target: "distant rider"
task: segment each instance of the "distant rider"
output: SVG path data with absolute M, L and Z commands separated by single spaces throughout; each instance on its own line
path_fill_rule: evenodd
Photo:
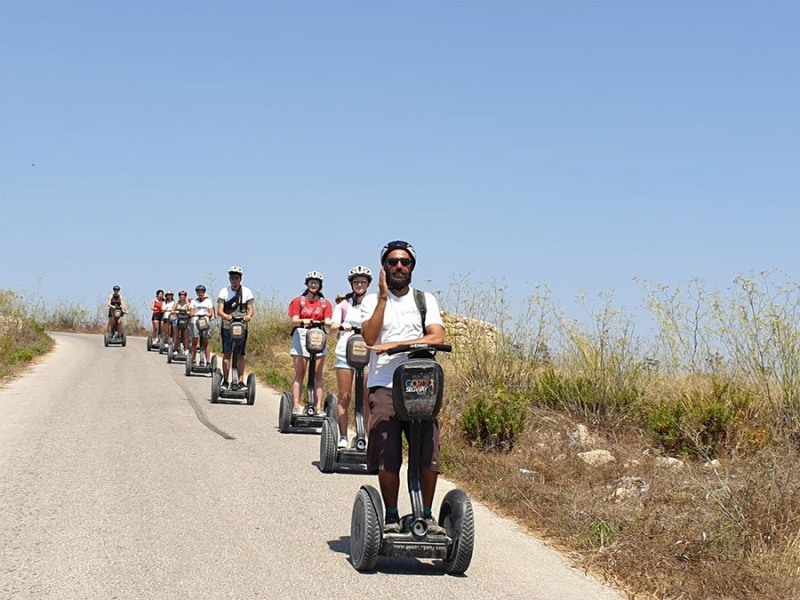
M 190 325 L 192 342 L 192 351 L 191 362 L 195 364 L 198 344 L 201 351 L 200 365 L 204 365 L 210 363 L 210 350 L 209 346 L 210 328 L 211 321 L 214 317 L 214 305 L 212 299 L 206 295 L 206 287 L 201 284 L 196 287 L 197 298 L 191 301 L 191 310 L 190 308 L 191 321 Z M 205 323 L 204 327 L 198 327 L 198 319 Z
M 306 288 L 303 293 L 291 301 L 288 310 L 288 315 L 291 319 L 293 329 L 290 353 L 293 361 L 294 371 L 292 387 L 293 409 L 295 414 L 302 413 L 301 398 L 302 385 L 310 358 L 310 354 L 306 348 L 306 332 L 313 321 L 323 322 L 326 326 L 331 324 L 332 308 L 331 303 L 327 301 L 322 293 L 323 279 L 323 274 L 315 270 L 307 273 L 305 279 Z M 314 377 L 314 402 L 317 415 L 321 416 L 325 413 L 322 407 L 323 399 L 323 374 L 324 360 L 327 348 L 317 355 Z
M 362 316 L 361 305 L 372 279 L 372 272 L 367 266 L 358 265 L 351 268 L 348 273 L 348 281 L 351 287 L 351 291 L 345 295 L 337 297 L 331 320 L 331 331 L 339 331 L 339 337 L 335 350 L 335 369 L 337 381 L 338 397 L 339 448 L 348 448 L 348 421 L 354 375 L 354 369 L 347 364 L 346 355 L 347 342 L 352 335 L 353 328 L 360 328 L 362 324 Z M 369 419 L 368 402 L 364 402 L 364 421 L 368 429 Z M 367 376 L 364 380 L 366 390 Z
M 112 294 L 109 295 L 107 303 L 109 308 L 108 311 L 108 326 L 107 330 L 109 335 L 117 336 L 122 330 L 122 323 L 124 316 L 128 311 L 125 303 L 120 293 L 120 286 L 116 285 L 113 288 Z M 115 309 L 122 309 L 122 314 L 117 320 L 114 315 Z
M 243 271 L 241 267 L 234 265 L 229 268 L 229 286 L 220 290 L 217 300 L 217 314 L 222 320 L 221 334 L 223 350 L 223 379 L 222 388 L 227 389 L 231 386 L 229 378 L 230 373 L 233 345 L 230 328 L 234 318 L 239 318 L 246 323 L 250 322 L 254 315 L 254 296 L 252 290 L 242 285 Z M 236 366 L 240 383 L 246 380 L 244 376 L 246 345 L 248 334 L 246 330 L 243 338 L 237 345 Z

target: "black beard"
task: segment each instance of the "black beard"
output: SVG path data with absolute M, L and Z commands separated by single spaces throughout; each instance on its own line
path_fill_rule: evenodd
M 410 285 L 412 277 L 411 271 L 409 271 L 407 276 L 399 275 L 401 276 L 394 276 L 391 272 L 387 272 L 386 276 L 387 280 L 387 286 L 389 290 L 394 291 L 399 291 Z

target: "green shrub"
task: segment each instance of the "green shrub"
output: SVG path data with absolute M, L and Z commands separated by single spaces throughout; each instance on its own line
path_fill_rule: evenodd
M 473 395 L 467 402 L 462 412 L 461 423 L 462 428 L 467 438 L 472 444 L 488 449 L 504 451 L 510 451 L 524 430 L 527 411 L 527 402 L 520 393 L 496 388 L 494 391 Z
M 654 440 L 666 452 L 672 454 L 687 454 L 689 450 L 684 433 L 684 422 L 685 410 L 681 405 L 666 403 L 653 408 L 647 417 L 647 431 Z
M 626 416 L 632 413 L 642 400 L 642 391 L 625 382 L 618 385 L 608 385 L 607 381 L 581 375 L 573 376 L 562 374 L 552 368 L 539 372 L 534 383 L 533 399 L 535 403 L 546 407 L 565 409 L 574 416 L 594 422 L 608 416 Z

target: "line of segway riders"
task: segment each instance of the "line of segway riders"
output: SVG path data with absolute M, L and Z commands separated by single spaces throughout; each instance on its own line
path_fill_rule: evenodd
M 288 312 L 292 327 L 291 349 L 294 371 L 291 391 L 281 394 L 277 427 L 281 434 L 309 428 L 321 429 L 319 470 L 328 474 L 338 466 L 366 465 L 368 472 L 377 474 L 380 491 L 369 485 L 361 486 L 352 508 L 350 541 L 351 559 L 357 570 L 374 570 L 379 556 L 389 556 L 439 559 L 447 573 L 463 574 L 471 563 L 474 541 L 474 519 L 471 502 L 461 489 L 446 493 L 436 519 L 431 511 L 439 470 L 439 434 L 437 417 L 443 401 L 444 373 L 435 358 L 437 352 L 451 350 L 444 342 L 444 328 L 437 300 L 433 295 L 410 287 L 417 256 L 413 246 L 399 239 L 385 245 L 380 252 L 379 293 L 366 294 L 373 278 L 371 269 L 360 264 L 349 269 L 347 278 L 352 290 L 331 304 L 322 294 L 323 276 L 318 270 L 306 273 L 304 291 L 290 302 Z M 183 290 L 175 301 L 173 293 L 158 291 L 152 306 L 153 331 L 147 342 L 148 348 L 168 352 L 168 361 L 185 360 L 187 376 L 196 370 L 212 375 L 211 402 L 216 404 L 220 397 L 243 399 L 254 404 L 256 383 L 253 373 L 242 383 L 248 324 L 255 310 L 252 291 L 241 285 L 242 271 L 237 265 L 229 268 L 230 285 L 219 292 L 216 311 L 201 285 L 196 288 L 197 297 L 190 300 Z M 338 333 L 335 364 L 338 394 L 323 394 L 323 374 L 328 329 Z M 399 475 L 403 460 L 403 436 L 408 444 L 407 478 L 412 511 L 402 517 L 398 511 Z M 211 318 L 220 317 L 224 370 L 219 370 L 208 348 Z M 350 441 L 348 437 L 349 409 L 354 382 L 356 436 Z M 191 356 L 186 352 L 191 339 Z

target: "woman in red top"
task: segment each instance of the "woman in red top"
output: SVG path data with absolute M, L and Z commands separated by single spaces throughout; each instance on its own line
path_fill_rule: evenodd
M 160 288 L 156 293 L 156 298 L 153 300 L 151 308 L 152 314 L 151 320 L 152 326 L 152 340 L 159 340 L 159 331 L 163 314 L 163 310 L 164 292 Z
M 317 271 L 310 271 L 305 278 L 306 289 L 301 295 L 293 299 L 289 305 L 288 315 L 291 319 L 293 328 L 292 343 L 290 354 L 293 360 L 294 368 L 294 376 L 292 386 L 293 410 L 296 414 L 302 412 L 301 401 L 301 392 L 310 356 L 305 347 L 305 339 L 308 326 L 314 321 L 322 321 L 326 326 L 330 325 L 333 307 L 325 298 L 322 293 L 323 275 Z M 324 358 L 328 350 L 326 349 L 317 356 L 314 378 L 315 398 L 315 407 L 318 415 L 325 415 L 322 407 L 323 397 L 322 391 Z

